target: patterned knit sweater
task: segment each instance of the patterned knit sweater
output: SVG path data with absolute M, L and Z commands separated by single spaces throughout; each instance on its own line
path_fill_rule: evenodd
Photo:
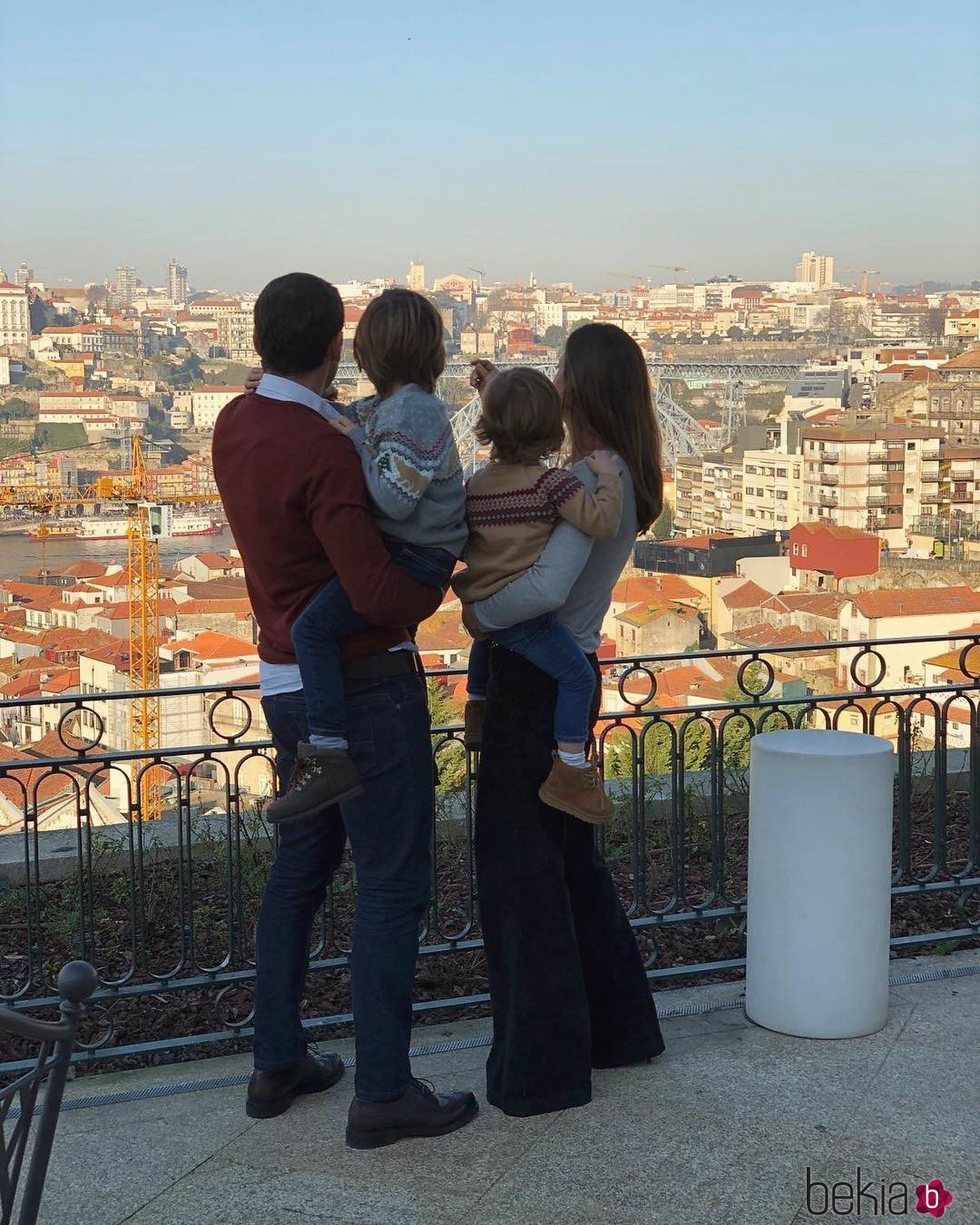
M 446 406 L 439 398 L 415 385 L 407 385 L 386 399 L 375 396 L 356 401 L 346 411 L 358 425 L 348 436 L 359 452 L 370 498 L 378 513 L 381 533 L 396 541 L 444 549 L 459 557 L 466 541 L 465 493 L 460 462 Z
M 473 476 L 467 488 L 466 511 L 470 534 L 463 556 L 467 568 L 453 579 L 453 588 L 465 604 L 486 598 L 529 569 L 538 560 L 559 518 L 567 521 L 582 532 L 597 539 L 609 539 L 617 533 L 622 513 L 623 500 L 622 481 L 618 475 L 598 475 L 595 493 L 589 493 L 577 475 L 563 468 L 545 468 L 538 464 L 506 464 L 493 461 Z

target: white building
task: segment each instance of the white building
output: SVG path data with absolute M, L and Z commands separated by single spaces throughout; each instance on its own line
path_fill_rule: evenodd
M 143 430 L 149 415 L 149 403 L 140 396 L 126 395 L 113 396 L 91 392 L 42 392 L 39 398 L 38 424 L 81 424 L 89 438 L 98 438 L 116 429 Z
M 224 350 L 227 357 L 232 361 L 253 365 L 258 363 L 258 356 L 255 351 L 253 342 L 254 334 L 254 302 L 243 302 L 235 309 L 217 315 L 218 345 Z
M 799 456 L 773 450 L 748 450 L 744 453 L 742 467 L 743 473 L 742 506 L 744 529 L 747 533 L 756 534 L 772 531 L 786 531 L 801 519 L 803 458 Z
M 421 293 L 425 293 L 425 266 L 422 262 L 412 261 L 409 266 L 408 277 L 408 288 L 416 292 Z
M 167 291 L 170 302 L 176 305 L 185 302 L 187 295 L 187 269 L 179 265 L 175 257 L 170 261 L 167 271 Z
M 10 356 L 27 356 L 31 335 L 29 302 L 26 288 L 19 285 L 2 282 L 0 286 L 0 349 L 7 349 Z
M 195 429 L 208 430 L 212 429 L 222 408 L 233 399 L 242 394 L 243 388 L 239 386 L 202 385 L 191 390 L 191 419 Z

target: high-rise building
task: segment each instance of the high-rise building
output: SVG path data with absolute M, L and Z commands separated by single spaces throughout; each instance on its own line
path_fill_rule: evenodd
M 409 266 L 408 279 L 408 288 L 419 293 L 424 293 L 425 289 L 425 264 L 416 261 L 412 261 Z
M 803 253 L 801 260 L 796 267 L 796 280 L 813 286 L 818 289 L 830 287 L 834 282 L 834 260 L 832 256 L 818 255 L 813 251 Z
M 187 296 L 187 269 L 179 265 L 175 257 L 168 264 L 167 274 L 168 297 L 172 303 L 183 303 Z
M 34 270 L 27 265 L 26 261 L 22 261 L 17 270 L 15 277 L 15 281 L 18 286 L 24 287 L 34 280 Z
M 134 268 L 127 266 L 118 266 L 116 270 L 114 296 L 114 304 L 119 307 L 127 307 L 131 305 L 134 299 L 137 286 L 137 279 Z

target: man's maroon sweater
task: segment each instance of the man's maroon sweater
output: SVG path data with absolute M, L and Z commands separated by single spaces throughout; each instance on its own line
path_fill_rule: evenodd
M 356 610 L 375 627 L 345 641 L 342 655 L 348 660 L 387 650 L 410 637 L 406 628 L 430 616 L 440 604 L 440 593 L 415 582 L 394 567 L 370 506 L 359 459 L 353 445 L 315 412 L 302 404 L 272 400 L 253 393 L 242 395 L 223 408 L 214 427 L 212 450 L 214 473 L 228 521 L 243 560 L 249 596 L 260 631 L 258 649 L 261 660 L 271 663 L 295 663 L 290 633 L 293 621 L 324 584 L 337 575 Z

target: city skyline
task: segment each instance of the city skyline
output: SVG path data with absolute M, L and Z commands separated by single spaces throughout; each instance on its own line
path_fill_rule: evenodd
M 247 15 L 228 0 L 171 6 L 169 20 L 194 38 L 160 39 L 154 14 L 106 0 L 95 16 L 56 0 L 40 24 L 26 11 L 5 11 L 0 26 L 12 55 L 3 77 L 4 155 L 16 185 L 0 205 L 4 267 L 28 259 L 50 283 L 102 281 L 119 265 L 132 265 L 148 284 L 162 283 L 175 250 L 197 288 L 256 289 L 273 275 L 301 266 L 340 282 L 354 276 L 404 276 L 413 255 L 442 272 L 484 269 L 489 281 L 569 279 L 595 289 L 662 264 L 684 265 L 691 280 L 733 272 L 745 278 L 790 279 L 802 249 L 833 252 L 839 269 L 873 267 L 894 284 L 930 279 L 969 282 L 980 275 L 980 166 L 974 134 L 980 117 L 980 10 L 941 24 L 912 4 L 834 0 L 816 13 L 795 13 L 768 1 L 743 12 L 710 2 L 694 12 L 650 9 L 624 0 L 597 11 L 580 2 L 567 5 L 561 20 L 509 3 L 494 6 L 493 17 L 434 2 L 420 15 L 383 0 L 370 13 L 329 13 L 295 0 Z M 105 117 L 80 139 L 68 116 Z M 115 64 L 110 87 L 96 67 Z

